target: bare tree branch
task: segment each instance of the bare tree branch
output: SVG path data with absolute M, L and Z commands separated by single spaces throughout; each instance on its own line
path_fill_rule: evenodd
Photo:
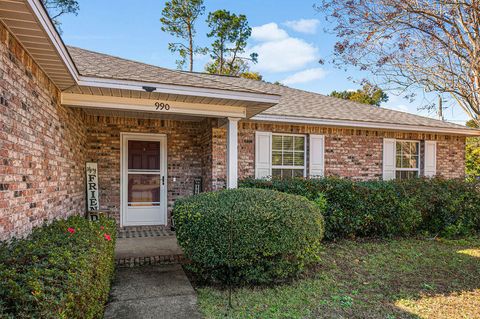
M 381 87 L 389 88 L 385 84 L 406 90 L 421 88 L 427 92 L 433 91 L 450 94 L 452 98 L 471 118 L 480 124 L 480 1 L 476 0 L 361 0 L 333 1 L 323 0 L 315 7 L 325 15 L 327 22 L 331 23 L 331 30 L 340 40 L 336 43 L 333 61 L 339 67 L 349 64 L 357 67 L 362 70 L 368 70 L 384 82 Z

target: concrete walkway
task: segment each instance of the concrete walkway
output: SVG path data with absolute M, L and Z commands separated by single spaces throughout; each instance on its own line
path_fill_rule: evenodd
M 110 301 L 107 305 L 105 315 L 105 319 L 152 319 L 156 318 L 167 319 L 193 319 L 202 318 L 196 307 L 196 294 L 179 263 L 173 265 L 162 265 L 146 266 L 130 268 L 117 268 L 116 275 L 110 295 Z

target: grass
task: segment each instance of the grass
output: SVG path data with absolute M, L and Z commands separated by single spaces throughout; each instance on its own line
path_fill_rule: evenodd
M 383 242 L 354 242 L 348 241 L 326 244 L 318 270 L 311 277 L 285 285 L 268 288 L 241 288 L 234 291 L 232 299 L 233 309 L 227 307 L 227 292 L 213 288 L 199 288 L 198 292 L 200 308 L 206 318 L 382 318 L 386 319 L 403 318 L 469 318 L 480 318 L 480 237 L 466 240 L 402 240 Z

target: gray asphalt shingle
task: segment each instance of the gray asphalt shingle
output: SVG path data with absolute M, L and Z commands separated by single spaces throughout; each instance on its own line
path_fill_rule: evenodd
M 275 84 L 236 77 L 214 75 L 202 73 L 194 73 L 172 70 L 73 47 L 67 47 L 80 74 L 86 76 L 167 84 L 254 93 L 260 93 L 280 95 L 280 102 L 276 105 L 261 113 L 263 115 L 270 115 L 319 119 L 338 120 L 392 124 L 399 124 L 452 129 L 464 129 L 464 126 L 420 116 L 414 114 L 376 107 L 305 91 Z

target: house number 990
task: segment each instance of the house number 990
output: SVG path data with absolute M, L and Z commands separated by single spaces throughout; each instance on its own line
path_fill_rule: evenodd
M 156 102 L 155 104 L 156 110 L 167 110 L 167 112 L 170 108 L 170 105 L 166 103 L 160 102 Z

